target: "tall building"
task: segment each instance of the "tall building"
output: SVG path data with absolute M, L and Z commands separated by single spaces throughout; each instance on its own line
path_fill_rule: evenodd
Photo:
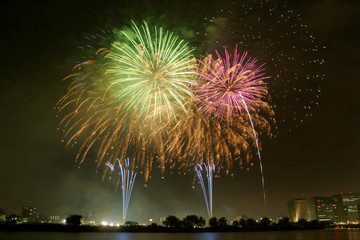
M 60 221 L 60 216 L 56 215 L 52 215 L 50 216 L 49 217 L 49 223 L 59 223 Z
M 344 193 L 335 195 L 323 197 L 314 197 L 314 208 L 316 219 L 320 221 L 324 221 L 333 222 L 339 224 L 356 224 L 360 223 L 360 193 Z
M 300 218 L 301 219 L 304 219 L 308 221 L 312 220 L 311 219 L 309 200 L 302 198 L 295 198 L 297 199 L 292 199 L 287 202 L 288 207 L 288 211 L 289 217 L 290 222 L 298 222 Z
M 37 209 L 33 207 L 29 206 L 24 206 L 22 209 L 22 215 L 24 222 L 28 222 L 30 223 L 37 222 L 38 218 L 38 216 Z
M 346 219 L 346 209 L 345 209 L 343 204 L 342 203 L 342 198 L 338 196 L 328 196 L 322 197 L 318 196 L 320 197 L 314 197 L 314 203 L 316 218 L 319 221 L 328 222 L 341 223 L 345 223 Z
M 342 199 L 342 204 L 343 204 L 346 216 L 346 223 L 357 224 L 359 223 L 359 213 L 360 197 L 360 193 L 342 193 L 344 194 L 337 195 L 335 196 Z
M 90 212 L 83 215 L 82 222 L 83 224 L 90 225 L 95 225 L 97 221 L 97 218 L 95 213 L 94 211 L 92 212 L 90 214 Z

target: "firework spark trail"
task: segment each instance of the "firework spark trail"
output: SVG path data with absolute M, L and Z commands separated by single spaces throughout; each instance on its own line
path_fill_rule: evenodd
M 262 187 L 263 192 L 264 210 L 264 216 L 267 216 L 266 203 L 266 198 L 265 183 L 263 170 L 262 161 L 261 157 L 260 150 L 256 133 L 251 116 L 248 109 L 247 105 L 241 93 L 239 91 L 239 94 L 242 100 L 243 104 L 244 107 L 248 115 L 249 119 L 252 129 L 255 141 L 256 144 L 259 161 L 260 169 L 261 173 Z
M 220 122 L 218 118 L 206 116 L 196 103 L 192 103 L 188 116 L 180 119 L 175 126 L 167 131 L 167 140 L 163 143 L 166 148 L 166 158 L 170 164 L 170 170 L 177 166 L 181 169 L 185 169 L 189 167 L 193 167 L 200 161 L 197 159 L 208 159 L 217 166 L 221 166 L 226 170 L 230 170 L 237 165 L 242 169 L 251 170 L 245 165 L 248 164 L 255 154 L 255 143 L 251 126 L 244 108 L 242 106 L 243 115 L 238 114 L 234 115 L 230 118 L 224 118 Z M 267 102 L 259 101 L 256 110 L 252 111 L 249 109 L 258 138 L 263 137 L 271 137 L 271 123 L 268 119 L 272 119 L 274 112 Z
M 249 107 L 253 110 L 255 107 L 259 107 L 267 93 L 266 83 L 263 81 L 271 77 L 266 76 L 264 70 L 264 64 L 257 65 L 257 59 L 247 57 L 247 51 L 240 55 L 238 53 L 236 45 L 232 60 L 229 53 L 225 47 L 225 57 L 222 57 L 216 49 L 215 51 L 217 59 L 213 58 L 210 54 L 203 61 L 199 61 L 202 68 L 198 72 L 200 79 L 199 89 L 194 90 L 197 94 L 195 99 L 199 100 L 199 105 L 205 114 L 213 113 L 217 117 L 223 118 L 225 115 L 227 120 L 237 115 L 241 115 L 245 110 L 249 118 L 257 150 L 259 161 L 261 174 L 264 203 L 264 212 L 266 216 L 266 201 L 265 184 L 261 156 L 258 140 L 253 122 L 250 114 Z
M 123 217 L 122 215 L 123 224 L 125 224 L 125 221 L 127 213 L 134 184 L 137 173 L 133 171 L 130 172 L 129 167 L 129 158 L 125 159 L 123 167 L 119 159 L 117 158 L 120 170 L 122 186 L 122 192 L 123 212 Z M 109 167 L 111 171 L 114 171 L 114 166 L 110 163 L 106 163 L 105 165 Z
M 111 171 L 114 171 L 115 168 L 114 167 L 111 163 L 106 163 L 105 165 L 109 167 Z
M 204 167 L 206 171 L 207 187 L 207 192 L 204 182 L 202 172 L 203 172 L 203 168 L 200 164 L 196 164 L 195 168 L 196 174 L 200 182 L 206 206 L 209 218 L 209 219 L 212 218 L 212 203 L 213 183 L 213 172 L 215 172 L 215 164 L 210 164 L 209 160 L 208 159 L 208 164 L 204 163 L 203 164 Z
M 67 94 L 58 101 L 56 107 L 63 116 L 58 129 L 64 132 L 62 141 L 68 146 L 77 148 L 78 153 L 74 161 L 80 165 L 84 162 L 90 149 L 96 149 L 97 153 L 96 161 L 98 169 L 105 162 L 111 162 L 114 166 L 116 157 L 124 160 L 127 156 L 135 160 L 131 162 L 132 169 L 137 166 L 147 182 L 155 160 L 159 163 L 161 170 L 165 172 L 165 166 L 168 160 L 165 156 L 166 147 L 164 145 L 165 128 L 188 114 L 188 106 L 193 95 L 190 89 L 196 83 L 195 79 L 196 61 L 188 44 L 178 36 L 160 27 L 149 27 L 146 22 L 138 26 L 132 21 L 132 26 L 126 30 L 109 32 L 99 40 L 95 37 L 86 38 L 91 42 L 87 46 L 84 58 L 74 67 L 74 73 L 64 79 L 72 79 Z M 105 170 L 103 179 L 107 171 Z
M 204 198 L 206 206 L 207 211 L 209 216 L 210 217 L 209 211 L 210 212 L 209 208 L 208 199 L 205 188 L 203 179 L 201 173 L 203 169 L 202 168 L 200 164 L 197 164 L 197 166 L 195 166 L 195 169 L 196 173 L 201 185 Z M 200 170 L 198 169 L 199 167 L 200 169 Z

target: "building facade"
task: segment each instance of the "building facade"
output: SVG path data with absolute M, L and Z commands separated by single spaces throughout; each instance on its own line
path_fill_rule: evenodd
M 24 222 L 34 223 L 38 221 L 38 216 L 37 209 L 33 207 L 29 206 L 24 206 L 22 209 L 22 217 Z
M 313 198 L 314 210 L 316 218 L 319 221 L 328 222 L 332 222 L 338 224 L 356 224 L 360 223 L 359 218 L 360 220 L 360 213 L 359 209 L 360 203 L 360 193 L 343 193 L 345 194 L 340 194 L 328 196 L 321 196 Z
M 311 220 L 310 205 L 308 200 L 303 198 L 295 198 L 297 199 L 292 199 L 287 202 L 289 218 L 290 222 L 297 222 L 301 219 L 306 219 L 304 220 L 309 221 Z
M 360 197 L 360 193 L 343 193 L 345 194 L 335 195 L 342 198 L 342 203 L 346 212 L 346 223 L 351 224 L 359 224 L 359 213 Z
M 314 204 L 316 219 L 319 221 L 323 222 L 327 222 L 344 223 L 346 218 L 345 214 L 345 210 L 340 197 L 334 196 L 317 196 L 319 197 L 314 197 Z

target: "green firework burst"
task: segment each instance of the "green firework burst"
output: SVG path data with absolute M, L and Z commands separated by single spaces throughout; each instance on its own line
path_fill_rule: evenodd
M 125 107 L 136 111 L 139 116 L 151 117 L 161 120 L 165 115 L 169 118 L 176 118 L 176 111 L 181 110 L 186 112 L 186 102 L 192 94 L 189 88 L 194 84 L 194 73 L 196 66 L 196 61 L 192 55 L 192 51 L 183 40 L 171 33 L 155 26 L 153 32 L 145 21 L 139 28 L 133 21 L 132 27 L 132 31 L 121 31 L 126 41 L 115 42 L 112 47 L 107 53 L 105 57 L 108 62 L 104 65 L 113 97 L 126 103 Z

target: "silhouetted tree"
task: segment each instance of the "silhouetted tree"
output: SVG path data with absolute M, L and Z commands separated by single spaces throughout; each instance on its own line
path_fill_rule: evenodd
M 240 226 L 240 222 L 237 220 L 233 220 L 233 222 L 231 224 L 232 227 L 238 228 Z
M 167 216 L 165 221 L 163 221 L 163 223 L 164 225 L 170 227 L 180 227 L 181 222 L 180 222 L 179 218 L 175 217 L 177 216 L 169 215 L 168 218 Z
M 246 225 L 250 227 L 255 227 L 257 223 L 256 222 L 254 219 L 250 218 L 246 220 Z
M 219 218 L 218 222 L 218 226 L 221 228 L 226 228 L 228 226 L 227 221 L 228 220 L 224 217 L 220 217 L 222 218 Z
M 185 227 L 192 228 L 197 225 L 199 221 L 199 217 L 195 215 L 189 215 L 184 218 L 183 217 L 182 224 Z
M 272 222 L 266 217 L 262 218 L 260 221 L 260 225 L 264 227 L 266 227 Z
M 206 221 L 203 217 L 199 217 L 198 222 L 196 226 L 198 227 L 202 227 L 205 226 L 206 222 Z
M 216 217 L 213 217 L 209 219 L 209 226 L 212 228 L 217 228 L 218 226 L 218 221 Z
M 127 221 L 126 220 L 125 225 L 133 226 L 137 226 L 138 224 L 138 222 L 134 221 Z
M 66 218 L 66 223 L 71 226 L 79 226 L 81 223 L 82 216 L 80 215 L 70 215 L 70 216 Z
M 242 228 L 246 227 L 247 223 L 247 221 L 245 219 L 241 218 L 239 222 L 240 227 Z
M 298 224 L 302 227 L 306 227 L 308 223 L 307 220 L 306 220 L 302 218 L 298 220 Z
M 282 223 L 283 224 L 289 224 L 290 222 L 288 217 L 285 217 L 280 220 Z
M 279 220 L 277 226 L 278 224 L 278 228 L 283 229 L 291 229 L 293 227 L 292 224 L 291 225 L 288 217 L 285 217 Z
M 11 215 L 6 217 L 6 223 L 11 225 L 15 225 L 16 224 L 20 221 L 20 217 L 14 214 Z
M 287 217 L 285 217 L 283 218 L 278 221 L 278 225 L 283 226 L 289 225 L 290 223 L 289 218 Z

